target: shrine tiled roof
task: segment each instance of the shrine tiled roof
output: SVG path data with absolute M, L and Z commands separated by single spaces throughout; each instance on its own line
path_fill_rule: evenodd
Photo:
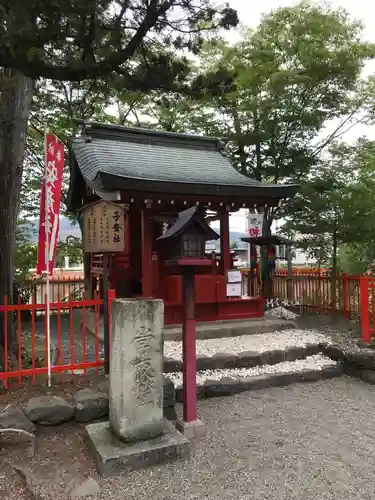
M 93 123 L 84 124 L 82 135 L 73 139 L 71 147 L 80 172 L 87 185 L 96 192 L 101 193 L 124 189 L 129 190 L 140 190 L 194 194 L 218 194 L 250 197 L 254 195 L 271 198 L 284 198 L 294 196 L 297 186 L 287 185 L 273 185 L 259 182 L 243 175 L 234 168 L 227 157 L 223 154 L 219 139 L 143 129 Z

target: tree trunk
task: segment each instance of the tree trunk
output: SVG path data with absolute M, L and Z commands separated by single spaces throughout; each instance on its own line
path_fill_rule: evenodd
M 33 92 L 33 82 L 14 70 L 0 69 L 0 76 L 0 210 L 0 232 L 1 236 L 0 249 L 0 304 L 4 303 L 5 296 L 11 303 L 13 299 L 13 255 L 15 244 L 15 232 L 19 208 L 19 200 L 22 177 L 24 155 L 28 124 L 28 120 Z M 10 321 L 7 335 L 9 348 L 13 347 L 15 343 L 15 333 Z M 0 317 L 0 346 L 4 346 L 4 318 Z

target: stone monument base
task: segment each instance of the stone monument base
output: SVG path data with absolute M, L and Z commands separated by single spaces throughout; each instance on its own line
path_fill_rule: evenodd
M 165 420 L 163 427 L 163 433 L 159 436 L 152 439 L 130 443 L 126 443 L 120 440 L 112 433 L 109 422 L 101 422 L 87 425 L 85 428 L 88 445 L 94 457 L 98 471 L 103 475 L 110 475 L 119 473 L 123 470 L 141 468 L 166 461 L 174 460 L 179 458 L 184 459 L 189 457 L 190 449 L 190 444 L 187 438 L 178 431 L 169 421 Z

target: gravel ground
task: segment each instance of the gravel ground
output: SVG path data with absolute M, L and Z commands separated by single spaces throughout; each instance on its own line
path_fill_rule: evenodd
M 45 429 L 39 434 L 36 456 L 31 459 L 21 455 L 20 449 L 7 448 L 7 458 L 28 467 L 36 484 L 40 481 L 37 500 L 51 499 L 60 500 L 67 498 L 66 489 L 69 484 L 91 476 L 99 482 L 102 492 L 97 497 L 86 497 L 87 500 L 143 500 L 149 498 L 156 500 L 353 500 L 374 500 L 373 486 L 375 479 L 375 393 L 373 387 L 354 379 L 343 377 L 310 384 L 303 384 L 244 393 L 232 397 L 199 401 L 199 416 L 208 426 L 208 438 L 193 442 L 191 460 L 121 474 L 117 477 L 98 478 L 82 437 L 84 428 L 70 425 L 56 429 Z
M 317 330 L 290 329 L 282 331 L 256 335 L 246 335 L 234 337 L 216 339 L 196 340 L 196 353 L 211 356 L 217 353 L 225 353 L 236 354 L 246 351 L 262 352 L 270 350 L 284 350 L 289 347 L 302 347 L 308 344 L 316 344 L 322 342 L 330 342 L 330 338 L 322 334 Z M 164 343 L 164 355 L 176 359 L 182 359 L 182 345 L 181 341 L 170 341 Z
M 281 318 L 290 320 L 294 320 L 298 318 L 300 316 L 299 315 L 289 310 L 282 306 L 276 305 L 270 305 L 270 308 L 266 310 L 264 316 L 267 318 Z
M 223 378 L 227 378 L 234 379 L 272 373 L 297 372 L 307 369 L 321 370 L 325 366 L 330 366 L 335 365 L 338 363 L 323 355 L 319 354 L 317 355 L 310 356 L 305 359 L 298 360 L 291 362 L 283 362 L 273 365 L 264 365 L 251 368 L 224 369 L 206 370 L 197 372 L 197 384 L 201 385 L 207 380 L 220 380 Z M 183 373 L 173 373 L 165 374 L 165 376 L 173 381 L 176 387 L 182 386 L 183 380 Z

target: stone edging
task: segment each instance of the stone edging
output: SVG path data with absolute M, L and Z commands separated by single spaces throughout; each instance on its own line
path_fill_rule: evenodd
M 245 351 L 237 354 L 223 353 L 218 353 L 210 357 L 203 355 L 197 355 L 197 371 L 220 369 L 247 368 L 266 365 L 273 365 L 287 361 L 291 362 L 321 353 L 328 345 L 320 342 L 320 344 L 310 344 L 300 347 L 290 347 L 283 350 L 273 350 L 261 352 Z M 164 373 L 173 373 L 182 371 L 182 361 L 167 357 L 164 357 Z
M 224 378 L 220 380 L 208 380 L 202 385 L 197 386 L 197 395 L 198 399 L 214 397 L 229 396 L 247 391 L 263 389 L 270 387 L 283 386 L 301 382 L 310 382 L 337 377 L 343 375 L 343 368 L 341 362 L 335 365 L 323 367 L 321 370 L 304 370 L 297 372 L 272 373 L 238 379 L 234 379 Z M 183 392 L 182 387 L 176 387 L 176 401 L 182 402 L 183 398 Z
M 373 349 L 366 348 L 362 349 L 353 349 L 346 350 L 337 345 L 328 345 L 323 348 L 323 353 L 332 359 L 341 362 L 346 375 L 355 377 L 360 379 L 367 383 L 375 385 L 375 353 Z
M 88 388 L 82 389 L 74 393 L 70 402 L 62 397 L 53 395 L 46 395 L 34 397 L 29 400 L 24 410 L 13 407 L 5 408 L 0 415 L 0 430 L 8 428 L 23 430 L 27 432 L 35 432 L 36 425 L 49 426 L 55 426 L 74 419 L 75 421 L 80 423 L 92 421 L 107 417 L 109 410 L 108 383 L 102 384 L 99 392 Z M 164 387 L 163 400 L 164 416 L 170 420 L 175 420 L 175 390 L 173 382 L 168 379 L 164 378 L 163 389 Z

